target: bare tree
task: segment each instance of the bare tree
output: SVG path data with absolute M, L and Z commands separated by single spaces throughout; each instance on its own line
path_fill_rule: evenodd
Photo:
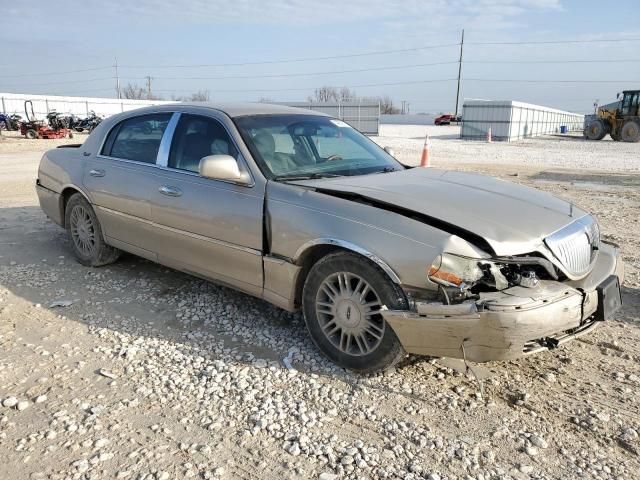
M 397 114 L 401 111 L 398 108 L 394 107 L 393 101 L 390 97 L 385 95 L 385 96 L 379 98 L 380 106 L 380 110 L 381 114 Z
M 339 93 L 337 87 L 324 86 L 319 88 L 315 89 L 314 95 L 315 95 L 314 101 L 321 103 L 333 101 L 337 101 L 339 97 Z
M 342 102 L 354 101 L 358 99 L 357 94 L 348 87 L 344 87 L 340 88 L 339 97 Z
M 197 92 L 192 94 L 190 99 L 191 101 L 195 101 L 208 102 L 210 99 L 210 95 L 208 90 L 200 90 Z
M 123 98 L 128 99 L 145 99 L 147 96 L 147 90 L 135 84 L 128 83 L 122 90 L 121 94 Z
M 171 100 L 179 102 L 195 102 L 199 101 L 206 102 L 210 100 L 210 94 L 208 90 L 201 90 L 186 96 L 178 95 L 172 95 Z

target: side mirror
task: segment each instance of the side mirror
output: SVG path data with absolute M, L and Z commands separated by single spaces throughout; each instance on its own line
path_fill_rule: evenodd
M 395 158 L 395 153 L 393 149 L 391 147 L 385 146 L 384 149 L 385 152 L 391 156 Z
M 618 92 L 616 96 L 617 99 L 621 98 L 620 97 L 620 92 Z
M 251 182 L 248 173 L 241 171 L 237 162 L 231 155 L 211 155 L 201 158 L 199 165 L 199 175 L 205 178 L 227 181 L 247 185 Z

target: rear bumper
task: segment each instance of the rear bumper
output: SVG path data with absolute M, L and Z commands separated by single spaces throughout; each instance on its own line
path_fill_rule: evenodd
M 62 218 L 60 204 L 60 194 L 44 187 L 36 180 L 36 189 L 40 205 L 43 211 L 52 221 L 61 226 L 64 226 L 64 221 Z
M 555 347 L 595 329 L 602 322 L 595 320 L 598 307 L 598 292 L 596 287 L 587 291 L 580 286 L 552 281 L 541 281 L 536 288 L 513 287 L 499 292 L 482 294 L 479 301 L 461 305 L 437 305 L 417 302 L 413 311 L 384 310 L 382 315 L 394 331 L 408 353 L 442 357 L 461 358 L 476 362 L 509 360 Z M 601 253 L 601 264 L 590 276 L 597 272 L 598 279 L 588 278 L 588 284 L 598 285 L 611 275 L 617 276 L 621 283 L 624 276 L 622 263 L 615 248 L 606 246 Z

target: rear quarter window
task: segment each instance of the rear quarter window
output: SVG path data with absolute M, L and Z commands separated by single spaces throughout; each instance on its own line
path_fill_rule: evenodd
M 172 114 L 168 113 L 145 115 L 126 119 L 115 126 L 108 134 L 102 150 L 100 154 L 116 158 L 155 164 L 161 140 Z

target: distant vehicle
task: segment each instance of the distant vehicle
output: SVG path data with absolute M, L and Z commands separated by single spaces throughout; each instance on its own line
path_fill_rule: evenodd
M 640 142 L 640 90 L 627 90 L 622 92 L 622 97 L 616 108 L 604 109 L 599 109 L 596 115 L 585 116 L 584 135 L 586 139 L 593 140 L 600 140 L 609 134 L 614 141 L 635 142 Z M 619 92 L 618 99 L 621 96 Z
M 456 116 L 451 114 L 444 114 L 439 116 L 434 120 L 434 124 L 437 125 L 449 125 L 452 123 L 458 123 L 462 120 L 460 115 Z
M 103 121 L 82 145 L 69 145 L 47 151 L 40 162 L 36 186 L 42 210 L 55 222 L 68 230 L 71 247 L 80 264 L 96 267 L 115 262 L 121 250 L 242 290 L 292 312 L 302 310 L 310 336 L 320 351 L 340 366 L 362 372 L 384 370 L 408 353 L 459 358 L 473 361 L 508 360 L 557 346 L 592 330 L 620 309 L 623 263 L 617 247 L 601 238 L 596 217 L 574 205 L 547 193 L 478 174 L 406 167 L 347 123 L 314 111 L 267 104 L 211 105 L 160 105 L 118 114 Z

